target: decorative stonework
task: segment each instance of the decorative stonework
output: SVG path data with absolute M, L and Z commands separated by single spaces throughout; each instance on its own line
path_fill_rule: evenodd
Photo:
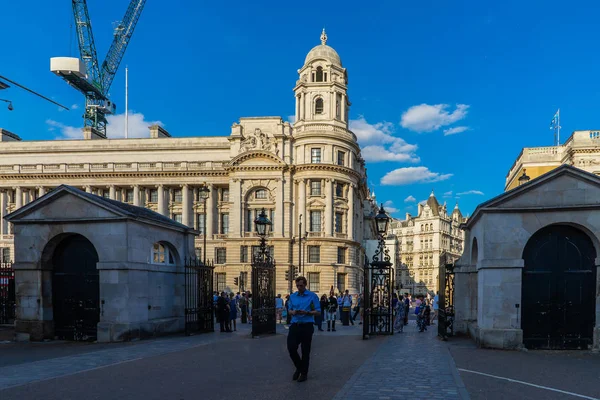
M 239 154 L 245 152 L 252 150 L 261 150 L 274 153 L 275 155 L 279 155 L 279 150 L 275 139 L 270 137 L 259 128 L 255 128 L 254 132 L 252 132 L 246 135 L 241 142 Z

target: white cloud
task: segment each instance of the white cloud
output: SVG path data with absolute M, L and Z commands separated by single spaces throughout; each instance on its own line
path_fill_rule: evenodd
M 79 105 L 75 103 L 73 104 L 72 104 L 70 108 L 73 110 L 75 110 L 79 108 Z
M 444 193 L 443 196 L 444 198 L 448 198 L 452 197 L 453 191 L 448 191 Z
M 469 127 L 465 126 L 456 126 L 458 127 L 449 128 L 444 130 L 444 136 L 447 136 L 460 133 L 465 131 L 469 130 Z
M 403 113 L 401 117 L 401 127 L 418 132 L 429 132 L 437 130 L 442 127 L 450 125 L 465 118 L 468 112 L 469 105 L 463 104 L 457 104 L 455 110 L 451 112 L 448 111 L 449 105 L 445 104 L 429 105 L 424 103 L 419 105 L 413 106 Z
M 468 191 L 457 193 L 457 196 L 468 195 L 474 194 L 475 195 L 484 195 L 484 193 L 478 190 L 470 190 Z
M 391 213 L 395 213 L 399 211 L 394 205 L 392 201 L 390 200 L 389 200 L 383 203 L 383 205 L 386 212 Z
M 396 169 L 389 172 L 381 178 L 380 184 L 385 185 L 403 185 L 415 183 L 428 183 L 446 180 L 453 176 L 453 174 L 443 174 L 431 171 L 426 167 L 421 166 L 417 167 L 409 167 Z
M 381 162 L 385 161 L 406 162 L 419 162 L 420 158 L 415 153 L 417 149 L 417 145 L 409 144 L 401 138 L 393 136 L 393 124 L 386 122 L 381 122 L 370 125 L 362 115 L 358 119 L 349 121 L 349 127 L 356 135 L 359 143 L 362 148 L 361 152 L 364 159 L 369 162 Z
M 149 126 L 155 124 L 163 126 L 162 121 L 146 121 L 144 115 L 140 113 L 130 113 L 128 120 L 128 138 L 138 138 L 149 137 L 150 133 Z M 78 127 L 68 126 L 60 122 L 48 119 L 46 122 L 49 127 L 49 131 L 54 132 L 59 130 L 58 139 L 83 139 L 83 133 L 82 128 Z M 111 115 L 107 116 L 107 138 L 124 138 L 125 134 L 125 114 Z
M 416 202 L 416 198 L 414 196 L 410 195 L 408 197 L 404 199 L 404 202 L 407 203 L 412 202 Z
M 296 121 L 296 116 L 294 115 L 289 115 L 287 118 L 287 120 L 290 124 L 294 124 Z

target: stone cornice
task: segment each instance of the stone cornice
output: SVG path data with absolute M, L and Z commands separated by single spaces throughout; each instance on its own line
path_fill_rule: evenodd
M 359 182 L 362 177 L 359 173 L 354 170 L 350 168 L 334 164 L 326 164 L 321 163 L 317 164 L 301 164 L 295 166 L 295 172 L 298 173 L 305 171 L 327 171 L 338 172 L 342 174 L 346 174 L 353 175 Z
M 97 173 L 88 172 L 82 173 L 54 173 L 32 174 L 23 173 L 19 174 L 0 174 L 0 181 L 18 181 L 32 179 L 46 180 L 51 179 L 87 179 L 110 178 L 153 178 L 192 177 L 198 177 L 217 176 L 219 177 L 228 176 L 228 172 L 224 170 L 219 171 L 215 170 L 207 170 L 205 171 L 174 171 L 170 172 L 160 171 L 128 172 L 119 172 Z

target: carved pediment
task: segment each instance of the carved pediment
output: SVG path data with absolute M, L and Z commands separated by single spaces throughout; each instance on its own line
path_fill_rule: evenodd
M 272 153 L 269 153 L 263 150 L 253 150 L 251 151 L 243 152 L 231 160 L 229 166 L 234 167 L 243 165 L 266 166 L 285 166 L 286 164 L 278 157 Z
M 247 134 L 241 139 L 239 154 L 249 151 L 256 150 L 261 150 L 267 152 L 272 153 L 278 156 L 279 152 L 276 140 L 272 137 L 269 136 L 257 127 L 254 131 Z

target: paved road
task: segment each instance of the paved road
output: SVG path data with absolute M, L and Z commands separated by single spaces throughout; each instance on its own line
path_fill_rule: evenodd
M 594 398 L 600 399 L 600 355 L 585 351 L 531 351 L 525 352 L 478 349 L 472 341 L 466 338 L 452 338 L 447 344 L 458 368 L 531 383 Z M 576 396 L 551 391 L 487 376 L 461 371 L 460 374 L 473 400 L 502 400 L 507 399 L 530 400 L 548 400 L 577 399 Z
M 44 366 L 50 367 L 58 362 L 66 367 L 64 376 L 28 383 L 0 391 L 0 398 L 4 400 L 19 399 L 72 400 L 89 399 L 177 399 L 224 399 L 241 397 L 270 400 L 306 399 L 307 393 L 315 394 L 312 398 L 331 399 L 358 368 L 377 348 L 384 340 L 362 341 L 357 327 L 344 327 L 339 334 L 324 332 L 315 337 L 313 343 L 313 360 L 308 382 L 299 384 L 290 380 L 294 370 L 287 354 L 285 334 L 251 340 L 243 331 L 238 334 L 217 334 L 204 336 L 204 343 L 194 342 L 202 337 L 172 339 L 122 348 L 103 350 L 85 354 L 0 368 L 0 384 L 3 374 L 14 368 L 35 366 L 42 378 Z M 146 350 L 141 359 L 135 357 L 142 348 Z M 82 365 L 86 368 L 97 368 L 77 373 Z M 103 359 L 109 361 L 109 367 L 103 367 Z M 77 360 L 78 367 L 70 366 Z M 350 334 L 354 328 L 358 334 Z

